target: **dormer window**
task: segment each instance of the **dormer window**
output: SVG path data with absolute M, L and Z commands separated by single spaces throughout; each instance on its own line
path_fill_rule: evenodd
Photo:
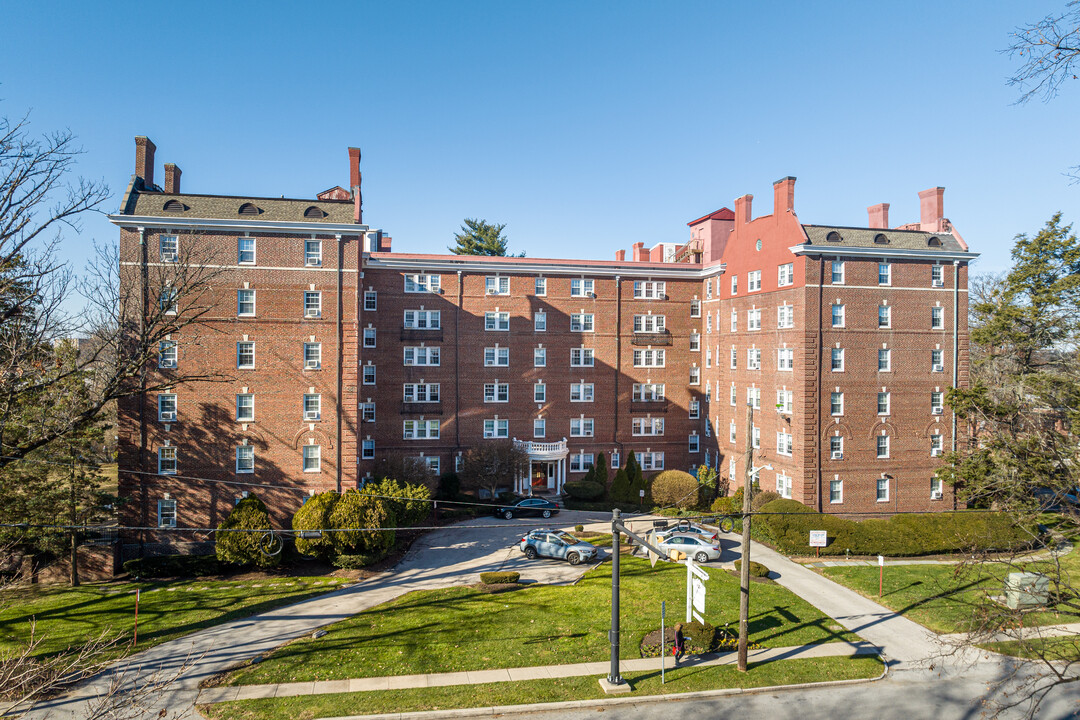
M 932 236 L 927 240 L 928 246 L 934 247 L 938 247 L 942 246 L 942 242 L 940 238 L 936 236 Z
M 842 239 L 841 235 L 835 230 L 829 232 L 826 237 L 827 242 L 840 242 Z
M 874 236 L 874 244 L 889 244 L 890 242 L 889 238 L 885 234 L 879 233 Z
M 323 210 L 315 206 L 309 206 L 304 212 L 304 219 L 323 219 L 327 214 Z
M 237 214 L 248 216 L 257 215 L 263 212 L 257 206 L 252 203 L 245 203 L 240 206 Z
M 175 199 L 173 199 L 166 202 L 163 207 L 163 211 L 170 212 L 184 212 L 187 208 L 183 203 Z

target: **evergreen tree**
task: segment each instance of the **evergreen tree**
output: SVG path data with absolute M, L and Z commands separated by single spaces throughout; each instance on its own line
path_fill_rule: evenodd
M 597 456 L 595 464 L 590 469 L 590 473 L 587 479 L 589 479 L 598 484 L 606 488 L 609 474 L 607 464 L 605 452 L 600 452 Z
M 613 502 L 620 503 L 627 502 L 630 492 L 630 483 L 627 472 L 625 468 L 619 468 L 616 472 L 613 480 L 608 492 L 609 499 Z
M 508 239 L 503 234 L 506 224 L 489 224 L 486 220 L 466 218 L 460 232 L 455 234 L 456 245 L 448 247 L 449 251 L 458 255 L 507 256 L 507 249 Z M 522 252 L 518 257 L 524 257 L 526 253 Z

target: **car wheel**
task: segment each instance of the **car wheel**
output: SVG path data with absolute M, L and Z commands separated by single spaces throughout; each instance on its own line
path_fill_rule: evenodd
M 575 566 L 581 564 L 581 558 L 579 554 L 575 552 L 576 553 L 570 553 L 567 557 L 569 564 Z
M 703 552 L 698 552 L 695 557 L 695 561 L 699 563 L 704 563 L 708 561 L 708 557 L 707 553 Z
M 537 557 L 537 552 L 535 548 L 531 546 L 527 546 L 525 550 L 525 555 L 527 559 L 532 560 Z
M 551 516 L 551 511 L 547 509 L 544 509 L 542 513 L 542 517 L 546 519 L 550 518 Z
M 513 518 L 513 514 L 511 511 L 507 510 L 508 511 L 504 511 L 503 516 L 505 519 L 509 520 Z

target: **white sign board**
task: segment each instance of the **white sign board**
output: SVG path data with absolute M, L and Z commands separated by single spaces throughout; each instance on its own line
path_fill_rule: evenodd
M 705 584 L 696 576 L 692 578 L 692 591 L 693 609 L 699 613 L 704 614 L 704 608 L 706 592 Z
M 809 547 L 827 547 L 827 531 L 809 531 Z
M 645 494 L 645 490 L 641 489 L 643 490 L 639 490 L 639 497 L 644 498 Z
M 883 566 L 884 564 L 884 558 L 881 554 L 878 557 L 878 562 L 879 566 Z

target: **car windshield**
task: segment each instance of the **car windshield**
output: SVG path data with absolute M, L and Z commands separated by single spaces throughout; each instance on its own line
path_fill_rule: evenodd
M 577 538 L 569 534 L 570 533 L 560 532 L 553 535 L 569 545 L 573 545 L 580 542 Z

